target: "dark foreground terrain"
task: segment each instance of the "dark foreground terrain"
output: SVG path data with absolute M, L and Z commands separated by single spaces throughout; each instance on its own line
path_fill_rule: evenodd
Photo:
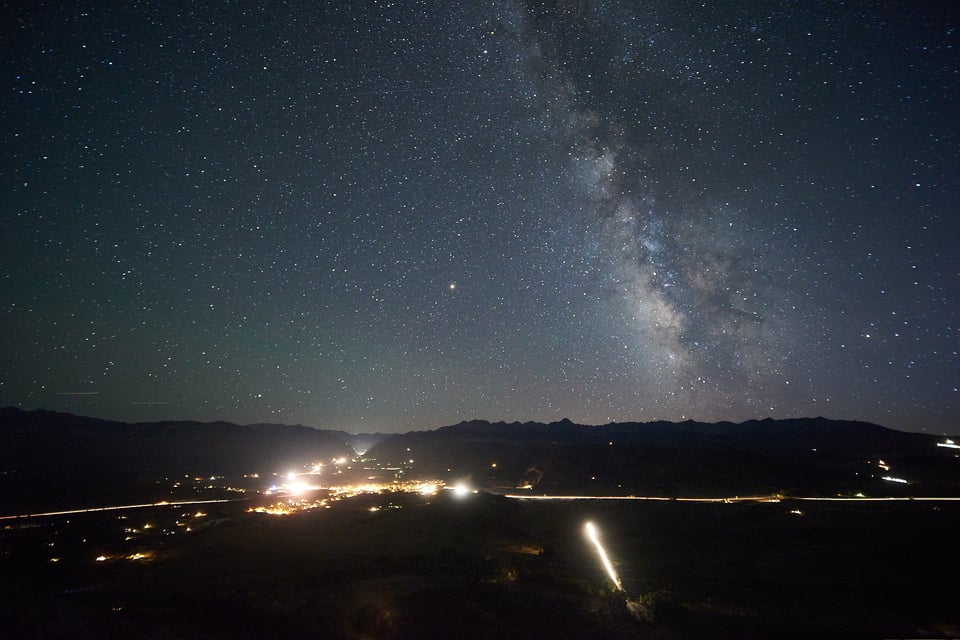
M 436 496 L 396 493 L 362 495 L 319 509 L 281 517 L 245 512 L 246 502 L 190 508 L 166 506 L 129 511 L 5 521 L 0 532 L 0 616 L 3 637 L 32 638 L 458 638 L 583 638 L 960 637 L 960 558 L 955 541 L 960 525 L 960 502 L 843 502 L 715 503 L 579 501 L 545 502 L 521 501 L 480 493 L 461 499 L 443 491 Z M 616 592 L 584 536 L 583 523 L 594 521 L 623 581 L 625 592 Z

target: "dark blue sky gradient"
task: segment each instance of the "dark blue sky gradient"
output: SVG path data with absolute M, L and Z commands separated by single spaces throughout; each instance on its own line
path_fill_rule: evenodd
M 183 419 L 286 422 L 358 431 L 429 428 L 470 418 L 585 422 L 824 416 L 867 420 L 906 430 L 960 433 L 960 181 L 958 11 L 951 3 L 720 2 L 232 2 L 30 3 L 3 10 L 0 184 L 0 402 L 128 420 Z

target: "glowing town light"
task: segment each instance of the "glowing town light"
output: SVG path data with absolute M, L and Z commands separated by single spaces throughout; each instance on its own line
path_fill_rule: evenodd
M 438 485 L 435 483 L 426 482 L 420 484 L 416 486 L 417 491 L 422 495 L 433 495 L 437 493 L 438 489 Z
M 470 494 L 470 490 L 468 486 L 462 483 L 457 483 L 453 488 L 454 495 L 458 498 L 463 498 Z
M 882 479 L 883 480 L 896 483 L 904 484 L 908 484 L 908 481 L 905 479 L 895 477 L 887 476 L 883 476 Z
M 957 444 L 952 440 L 948 438 L 945 442 L 941 443 L 937 443 L 937 446 L 947 448 L 960 449 L 960 445 Z
M 597 530 L 593 523 L 588 521 L 584 526 L 584 530 L 587 537 L 594 545 L 605 569 L 608 575 L 616 587 L 619 592 L 623 590 L 621 582 L 609 559 L 605 550 L 599 540 Z
M 300 495 L 310 490 L 312 488 L 306 483 L 301 481 L 297 481 L 286 485 L 287 492 L 293 495 Z

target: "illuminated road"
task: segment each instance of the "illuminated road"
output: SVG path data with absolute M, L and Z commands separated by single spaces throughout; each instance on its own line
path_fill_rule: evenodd
M 778 498 L 774 496 L 756 496 L 725 498 L 667 497 L 657 496 L 602 496 L 580 495 L 537 495 L 515 494 L 503 494 L 506 498 L 526 500 L 617 500 L 621 501 L 628 500 L 654 501 L 696 502 L 719 503 L 742 502 L 779 502 Z
M 42 517 L 91 513 L 108 511 L 129 510 L 155 507 L 196 505 L 246 501 L 246 497 L 237 499 L 223 499 L 203 500 L 181 501 L 170 502 L 164 501 L 153 503 L 109 506 L 69 510 L 35 513 L 15 515 L 0 516 L 0 520 L 7 520 Z
M 523 500 L 606 500 L 625 501 L 629 500 L 716 503 L 761 502 L 773 503 L 792 500 L 815 501 L 853 502 L 928 501 L 960 501 L 960 497 L 786 497 L 782 498 L 775 496 L 742 496 L 714 498 L 698 497 L 629 496 L 553 495 L 503 494 L 507 498 Z

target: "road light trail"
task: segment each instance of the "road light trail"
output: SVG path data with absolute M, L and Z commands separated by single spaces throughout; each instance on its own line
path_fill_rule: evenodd
M 680 502 L 713 503 L 768 502 L 785 502 L 793 500 L 816 501 L 855 502 L 888 501 L 909 502 L 914 501 L 943 502 L 960 501 L 960 497 L 803 497 L 793 496 L 789 497 L 767 496 L 741 496 L 716 498 L 702 497 L 631 496 L 561 495 L 502 494 L 504 498 L 522 500 L 546 500 L 563 501 L 586 500 L 611 501 L 657 501 Z
M 584 530 L 587 537 L 594 545 L 605 569 L 611 580 L 619 591 L 623 591 L 622 584 L 605 550 L 599 540 L 596 528 L 594 524 L 588 521 L 584 526 Z
M 234 502 L 248 500 L 245 498 L 238 499 L 223 499 L 178 501 L 172 502 L 162 501 L 155 503 L 150 503 L 97 507 L 69 510 L 35 513 L 15 515 L 0 516 L 0 520 L 7 520 L 80 514 L 109 511 L 138 509 L 154 507 L 195 505 Z

